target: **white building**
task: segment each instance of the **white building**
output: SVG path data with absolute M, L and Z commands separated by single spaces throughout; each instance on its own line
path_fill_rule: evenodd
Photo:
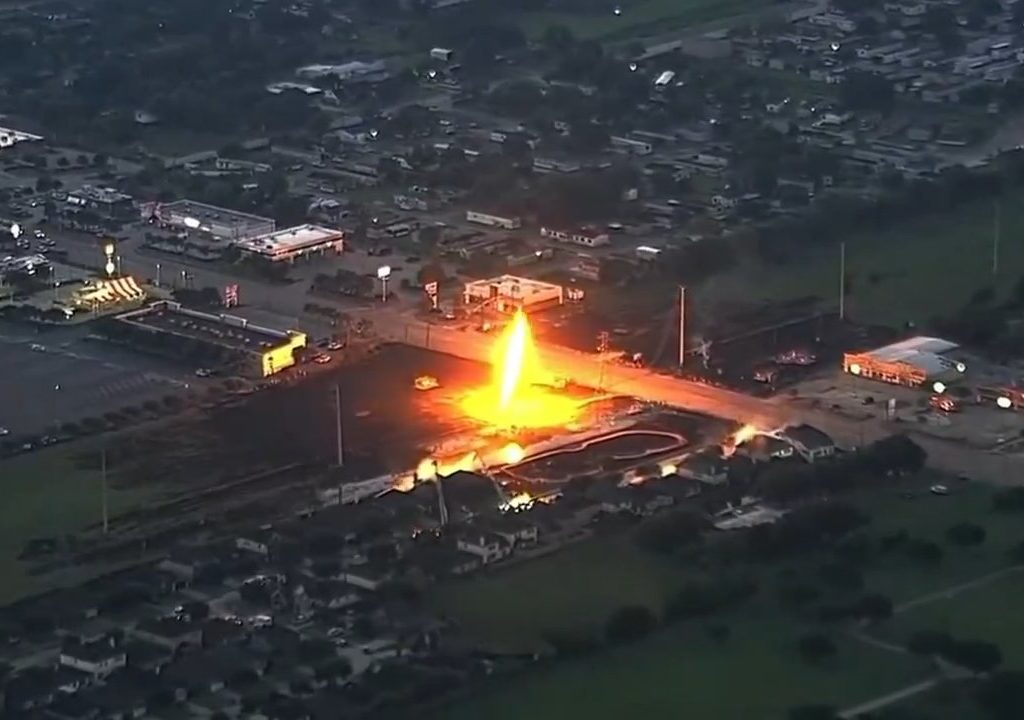
M 504 216 L 469 210 L 466 213 L 466 220 L 473 223 L 510 230 L 519 229 L 522 224 L 520 216 Z
M 293 261 L 306 255 L 324 255 L 331 252 L 341 255 L 344 245 L 344 231 L 306 224 L 238 241 L 234 244 L 244 253 L 274 262 Z
M 634 155 L 650 155 L 653 151 L 653 147 L 650 143 L 643 141 L 620 136 L 612 136 L 610 139 L 612 149 L 618 152 Z
M 520 308 L 527 310 L 536 310 L 553 305 L 561 305 L 564 301 L 564 288 L 559 285 L 511 275 L 504 275 L 493 278 L 469 282 L 464 285 L 463 299 L 466 304 L 477 303 L 492 303 L 497 311 L 510 313 Z
M 10 147 L 22 142 L 36 142 L 41 141 L 45 138 L 41 136 L 4 127 L 0 127 L 0 149 Z
M 141 207 L 141 215 L 144 221 L 152 219 L 165 227 L 202 232 L 225 241 L 236 241 L 271 233 L 277 228 L 273 219 L 193 201 L 187 199 L 168 203 L 148 203 Z
M 495 534 L 474 534 L 461 537 L 457 540 L 457 549 L 480 558 L 482 564 L 488 564 L 496 562 L 510 555 L 512 551 L 512 546 L 500 536 Z
M 570 230 L 542 227 L 540 231 L 541 236 L 562 242 L 571 243 L 588 247 L 595 247 L 607 245 L 610 241 L 608 233 L 592 227 L 586 227 Z
M 60 665 L 89 674 L 96 678 L 104 677 L 121 668 L 126 667 L 126 651 L 114 638 L 108 638 L 88 643 L 74 642 L 67 642 L 62 646 L 59 658 Z

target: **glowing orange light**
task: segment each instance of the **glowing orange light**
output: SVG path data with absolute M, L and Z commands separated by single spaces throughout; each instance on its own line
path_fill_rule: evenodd
M 518 443 L 510 443 L 503 447 L 500 454 L 502 461 L 508 464 L 513 464 L 521 462 L 526 454 L 524 450 Z
M 733 435 L 733 443 L 737 447 L 751 440 L 759 434 L 759 430 L 756 426 L 749 424 L 745 424 Z
M 732 435 L 723 442 L 722 447 L 723 454 L 727 457 L 732 456 L 738 447 L 753 439 L 762 433 L 755 425 L 749 424 L 745 424 Z
M 533 498 L 527 493 L 523 492 L 511 497 L 504 506 L 505 509 L 516 509 L 528 507 L 532 504 Z
M 550 386 L 543 386 L 550 381 L 541 367 L 527 316 L 519 309 L 492 349 L 493 378 L 490 385 L 473 391 L 467 395 L 462 404 L 463 410 L 469 415 L 490 425 L 505 428 L 532 428 L 562 426 L 569 424 L 577 417 L 580 407 L 578 402 L 567 396 L 555 393 Z

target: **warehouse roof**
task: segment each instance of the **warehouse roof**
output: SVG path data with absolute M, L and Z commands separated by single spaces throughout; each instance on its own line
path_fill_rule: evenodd
M 863 353 L 876 361 L 893 363 L 900 362 L 915 366 L 930 375 L 943 373 L 951 369 L 956 364 L 948 358 L 944 357 L 945 354 L 960 347 L 955 343 L 939 338 L 924 336 L 917 336 Z

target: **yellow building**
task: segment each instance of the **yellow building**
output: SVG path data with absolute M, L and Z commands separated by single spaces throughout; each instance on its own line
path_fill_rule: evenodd
M 213 314 L 183 307 L 179 302 L 159 301 L 140 309 L 117 316 L 122 329 L 130 333 L 129 341 L 167 350 L 169 354 L 185 354 L 191 356 L 197 351 L 206 350 L 209 356 L 219 361 L 239 365 L 244 374 L 259 377 L 268 377 L 295 365 L 300 354 L 307 345 L 307 337 L 304 333 L 292 330 L 279 330 L 254 325 L 244 318 L 226 314 Z M 164 340 L 171 336 L 178 342 L 169 343 Z

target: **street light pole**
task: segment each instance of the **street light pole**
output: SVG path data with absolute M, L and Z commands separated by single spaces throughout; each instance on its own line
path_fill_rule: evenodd
M 845 286 L 846 246 L 845 242 L 840 242 L 840 265 L 839 288 L 839 317 L 840 321 L 845 320 Z
M 156 270 L 155 285 L 160 288 L 161 282 L 161 265 L 158 261 L 155 266 Z

